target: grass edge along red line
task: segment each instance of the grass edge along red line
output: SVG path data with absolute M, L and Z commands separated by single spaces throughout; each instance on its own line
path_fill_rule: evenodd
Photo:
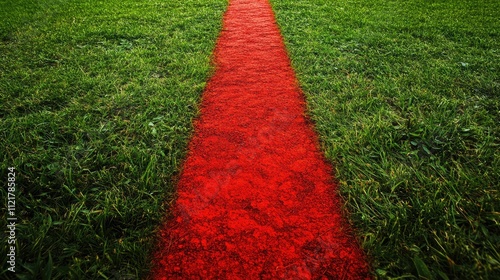
M 331 168 L 318 148 L 318 140 L 305 114 L 305 103 L 287 54 L 269 0 L 231 0 L 224 16 L 223 27 L 214 54 L 216 69 L 203 94 L 200 118 L 195 121 L 195 130 L 177 187 L 178 197 L 173 207 L 173 217 L 167 221 L 160 232 L 157 250 L 154 255 L 155 264 L 151 274 L 151 279 L 370 279 L 370 269 L 365 256 L 354 238 L 348 224 L 341 214 L 340 199 L 337 194 Z

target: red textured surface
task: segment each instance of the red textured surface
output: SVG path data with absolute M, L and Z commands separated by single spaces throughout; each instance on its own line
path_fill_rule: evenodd
M 155 255 L 156 263 L 151 275 L 153 279 L 370 279 L 369 269 L 362 251 L 349 233 L 349 228 L 341 216 L 331 169 L 319 151 L 316 137 L 304 115 L 304 99 L 299 89 L 270 6 L 267 0 L 232 0 L 225 15 L 223 28 L 215 52 L 216 72 L 209 82 L 203 96 L 201 116 L 195 124 L 195 134 L 189 146 L 190 151 L 178 184 L 178 198 L 173 208 L 173 218 L 167 222 L 160 234 L 160 244 Z

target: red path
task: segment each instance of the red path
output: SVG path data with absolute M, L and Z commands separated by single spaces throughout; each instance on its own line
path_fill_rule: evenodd
M 364 255 L 348 232 L 348 227 L 341 215 L 330 168 L 318 150 L 316 137 L 304 115 L 304 101 L 292 70 L 268 0 L 231 0 L 224 19 L 224 27 L 215 50 L 216 73 L 209 82 L 203 97 L 201 115 L 195 126 L 195 134 L 190 144 L 190 153 L 184 165 L 178 187 L 178 198 L 174 207 L 174 216 L 161 232 L 160 245 L 156 255 L 156 266 L 151 273 L 153 279 L 361 279 L 370 278 Z

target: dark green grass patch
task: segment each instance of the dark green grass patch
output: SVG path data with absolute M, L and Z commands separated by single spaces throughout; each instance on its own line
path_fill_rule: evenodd
M 154 230 L 158 226 L 172 196 L 172 180 L 186 149 L 186 144 L 192 129 L 190 120 L 197 115 L 199 98 L 210 71 L 210 56 L 221 26 L 221 17 L 227 3 L 223 0 L 153 1 L 114 0 L 110 1 L 32 0 L 6 1 L 0 0 L 0 133 L 0 166 L 2 182 L 6 182 L 8 167 L 15 167 L 17 178 L 17 245 L 16 276 L 25 279 L 136 279 L 147 274 L 151 247 L 154 241 Z M 6 246 L 1 245 L 2 275 L 7 277 Z M 5 228 L 6 216 L 3 210 L 0 227 Z M 7 188 L 1 187 L 2 202 Z M 2 230 L 2 241 L 6 233 Z
M 378 0 L 272 0 L 292 61 L 307 99 L 309 112 L 316 125 L 325 154 L 335 165 L 341 192 L 353 223 L 357 229 L 363 246 L 373 260 L 374 272 L 381 278 L 466 279 L 496 279 L 500 274 L 500 68 L 500 2 L 483 0 L 396 1 Z

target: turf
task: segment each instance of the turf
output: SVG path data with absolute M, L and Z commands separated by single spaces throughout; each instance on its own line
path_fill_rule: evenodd
M 197 114 L 200 94 L 210 73 L 209 57 L 220 29 L 221 17 L 227 3 L 223 0 L 145 1 L 0 0 L 0 176 L 5 180 L 9 165 L 17 168 L 17 215 L 22 221 L 18 228 L 18 276 L 27 279 L 107 278 L 134 279 L 146 274 L 154 230 L 172 198 L 172 177 L 176 174 L 192 129 L 191 120 Z M 288 49 L 309 103 L 309 112 L 316 124 L 326 156 L 334 163 L 347 209 L 380 278 L 494 279 L 500 272 L 500 228 L 499 205 L 500 159 L 499 34 L 500 2 L 487 0 L 381 1 L 272 0 Z M 6 246 L 0 246 L 4 265 Z M 6 219 L 3 213 L 0 225 L 4 229 Z
M 500 2 L 483 0 L 394 1 L 380 0 L 271 0 L 301 85 L 307 97 L 309 114 L 314 121 L 327 157 L 334 163 L 341 193 L 364 248 L 372 259 L 376 275 L 381 278 L 464 279 L 493 279 L 500 275 L 500 194 L 500 56 Z
M 16 215 L 20 220 L 17 227 L 17 277 L 24 279 L 138 279 L 148 272 L 155 230 L 172 198 L 172 185 L 192 129 L 192 118 L 197 115 L 200 95 L 211 72 L 210 57 L 221 26 L 222 14 L 227 4 L 225 0 L 151 1 L 117 0 L 106 1 L 34 0 L 5 1 L 0 0 L 0 23 L 0 166 L 2 182 L 7 180 L 7 167 L 14 166 L 17 172 Z M 6 246 L 1 246 L 2 264 L 6 263 Z M 2 265 L 1 278 L 14 276 L 6 273 L 7 265 Z M 6 217 L 3 210 L 0 227 L 5 228 Z M 1 198 L 6 197 L 6 188 L 1 188 Z

